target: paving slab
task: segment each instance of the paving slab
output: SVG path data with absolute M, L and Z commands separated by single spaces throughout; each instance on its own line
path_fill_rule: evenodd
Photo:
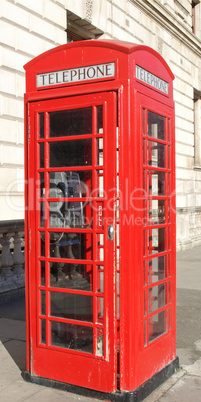
M 201 400 L 201 377 L 193 376 L 183 376 L 171 389 L 160 398 L 159 397 L 158 402 L 200 402 Z

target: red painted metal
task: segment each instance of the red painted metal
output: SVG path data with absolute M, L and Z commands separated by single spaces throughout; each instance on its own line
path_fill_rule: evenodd
M 117 390 L 130 391 L 140 386 L 175 358 L 175 284 L 176 280 L 175 255 L 175 156 L 173 82 L 174 77 L 169 67 L 160 55 L 148 47 L 119 41 L 85 41 L 67 44 L 51 50 L 37 57 L 26 65 L 25 123 L 26 157 L 26 243 L 31 246 L 26 247 L 27 293 L 27 369 L 33 375 L 44 377 L 106 392 L 113 392 Z M 89 289 L 56 287 L 51 280 L 51 267 L 56 263 L 59 274 L 63 273 L 64 261 L 59 253 L 63 246 L 62 240 L 58 240 L 60 250 L 49 247 L 53 234 L 59 238 L 60 228 L 52 226 L 48 207 L 58 203 L 72 205 L 70 197 L 51 190 L 50 178 L 60 172 L 66 177 L 73 171 L 81 175 L 88 189 L 85 195 L 73 197 L 73 202 L 81 203 L 86 202 L 85 217 L 90 221 L 93 216 L 93 225 L 63 229 L 65 239 L 68 243 L 68 255 L 64 262 L 76 266 L 80 264 L 78 256 L 70 254 L 69 237 L 84 239 L 81 262 L 83 284 L 87 277 Z M 58 137 L 51 134 L 51 113 L 67 111 L 92 114 L 83 122 L 83 133 L 62 134 Z M 86 331 L 93 336 L 91 349 L 63 347 L 54 341 L 55 333 L 49 328 L 67 328 L 76 326 L 78 333 Z M 58 71 L 73 70 L 72 76 L 78 74 L 76 69 L 104 65 L 116 65 L 114 74 L 83 80 L 83 69 L 76 82 L 63 82 L 59 80 Z M 72 165 L 67 161 L 61 166 L 51 160 L 57 146 L 60 151 L 74 142 L 82 145 L 83 158 L 88 164 Z M 72 297 L 82 301 L 91 300 L 93 306 L 89 317 L 84 319 L 61 314 L 64 302 Z M 46 86 L 37 87 L 37 75 L 52 73 Z M 108 228 L 112 224 L 116 231 L 114 240 L 108 240 Z M 104 339 L 102 353 L 97 352 L 97 344 L 99 339 Z M 39 165 L 40 152 L 44 147 L 44 166 Z M 41 177 L 45 183 L 46 194 L 41 193 Z M 54 303 L 56 295 L 61 300 L 57 311 Z M 87 131 L 87 123 L 91 118 L 91 130 Z M 45 220 L 41 226 L 41 215 L 44 210 Z M 40 276 L 45 266 L 45 272 L 42 283 Z M 93 154 L 89 160 L 89 146 Z M 95 129 L 101 120 L 99 131 Z M 46 236 L 45 247 L 42 237 Z M 42 126 L 44 134 L 39 133 Z

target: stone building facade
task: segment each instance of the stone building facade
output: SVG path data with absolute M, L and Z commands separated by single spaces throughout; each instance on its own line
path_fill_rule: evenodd
M 23 117 L 24 113 L 23 96 L 25 89 L 24 64 L 39 54 L 49 49 L 72 40 L 89 39 L 118 39 L 146 45 L 153 48 L 162 55 L 169 65 L 175 76 L 174 85 L 176 140 L 176 167 L 177 217 L 177 249 L 186 249 L 201 243 L 201 56 L 201 5 L 200 0 L 58 0 L 0 0 L 0 22 L 1 26 L 0 53 L 0 175 L 0 220 L 24 218 L 24 161 L 23 150 L 24 138 Z

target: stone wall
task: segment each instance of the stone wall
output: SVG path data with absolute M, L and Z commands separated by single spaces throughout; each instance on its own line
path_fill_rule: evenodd
M 56 2 L 48 0 L 33 1 L 31 0 L 1 0 L 0 7 L 1 40 L 0 49 L 0 156 L 0 206 L 0 220 L 11 219 L 19 219 L 24 217 L 24 104 L 25 78 L 23 65 L 39 54 L 55 46 L 57 46 L 66 42 L 66 13 L 63 2 Z
M 201 224 L 197 217 L 201 212 L 201 167 L 196 165 L 194 161 L 194 89 L 201 92 L 201 4 L 196 5 L 196 18 L 195 35 L 192 31 L 192 6 L 190 0 L 118 0 L 42 0 L 38 1 L 26 0 L 1 0 L 0 8 L 1 30 L 1 54 L 0 58 L 1 68 L 0 91 L 0 161 L 1 171 L 0 194 L 0 219 L 19 219 L 23 217 L 23 166 L 23 96 L 25 89 L 25 85 L 23 65 L 37 55 L 55 46 L 66 43 L 66 10 L 69 10 L 81 18 L 91 23 L 105 33 L 99 39 L 120 39 L 150 46 L 160 53 L 165 59 L 175 75 L 174 86 L 176 137 L 176 157 L 177 199 L 178 224 L 177 228 L 178 248 L 190 247 L 201 240 Z M 192 222 L 195 216 L 196 224 Z

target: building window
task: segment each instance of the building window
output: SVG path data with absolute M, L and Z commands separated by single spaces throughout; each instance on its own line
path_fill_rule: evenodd
M 201 170 L 201 91 L 195 90 L 194 91 L 194 168 L 197 169 Z
M 100 37 L 104 32 L 100 29 L 92 24 L 89 20 L 85 19 L 82 18 L 72 12 L 68 10 L 67 11 L 67 30 L 66 28 L 67 36 L 67 42 L 71 42 L 90 39 L 96 39 Z
M 192 31 L 196 36 L 200 37 L 200 16 L 201 18 L 200 11 L 200 0 L 192 0 Z

